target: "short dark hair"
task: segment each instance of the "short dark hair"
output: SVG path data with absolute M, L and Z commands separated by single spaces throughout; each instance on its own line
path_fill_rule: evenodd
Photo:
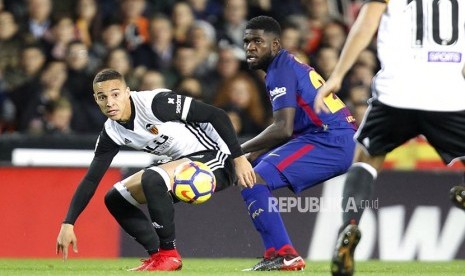
M 96 75 L 93 81 L 93 85 L 95 85 L 97 83 L 106 81 L 111 80 L 119 80 L 124 81 L 124 79 L 122 75 L 117 71 L 113 69 L 104 69 L 99 72 Z
M 246 29 L 255 29 L 264 30 L 265 32 L 269 32 L 274 34 L 278 36 L 281 36 L 281 29 L 280 25 L 274 18 L 267 16 L 258 16 L 251 19 L 247 22 Z

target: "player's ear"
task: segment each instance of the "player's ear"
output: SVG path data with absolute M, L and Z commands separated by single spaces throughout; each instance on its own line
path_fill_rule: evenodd
M 274 54 L 278 53 L 281 48 L 281 43 L 279 38 L 278 37 L 274 37 L 276 38 L 273 38 L 272 45 L 272 50 Z

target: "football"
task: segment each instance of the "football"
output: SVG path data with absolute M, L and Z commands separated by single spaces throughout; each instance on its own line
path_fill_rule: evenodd
M 201 204 L 208 200 L 214 192 L 216 185 L 216 180 L 214 175 L 208 166 L 201 162 L 195 161 L 189 161 L 179 165 L 175 170 L 174 177 L 173 192 L 178 199 L 185 202 L 193 204 Z

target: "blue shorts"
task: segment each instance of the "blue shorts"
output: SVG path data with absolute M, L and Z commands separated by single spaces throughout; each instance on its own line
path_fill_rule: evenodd
M 315 133 L 299 136 L 280 146 L 264 154 L 254 161 L 254 169 L 265 181 L 272 191 L 286 186 L 296 193 L 300 192 L 346 172 L 352 163 L 355 146 L 353 138 L 354 130 L 344 130 L 334 131 L 330 133 Z

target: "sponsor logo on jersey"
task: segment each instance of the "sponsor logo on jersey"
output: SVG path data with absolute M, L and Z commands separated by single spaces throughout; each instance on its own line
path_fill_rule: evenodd
M 124 138 L 124 142 L 126 145 L 132 143 L 132 141 L 127 138 Z
M 168 104 L 175 104 L 174 99 L 175 98 L 168 98 Z
M 276 87 L 268 93 L 270 93 L 271 100 L 273 101 L 278 98 L 286 94 L 286 87 Z
M 462 54 L 458 52 L 437 51 L 431 51 L 429 52 L 428 53 L 428 62 L 452 62 L 457 63 L 461 62 Z
M 151 133 L 155 135 L 159 133 L 158 130 L 155 125 L 151 124 L 147 124 L 146 127 L 147 130 Z
M 181 96 L 179 95 L 177 95 L 176 102 L 176 114 L 182 113 L 181 112 Z

